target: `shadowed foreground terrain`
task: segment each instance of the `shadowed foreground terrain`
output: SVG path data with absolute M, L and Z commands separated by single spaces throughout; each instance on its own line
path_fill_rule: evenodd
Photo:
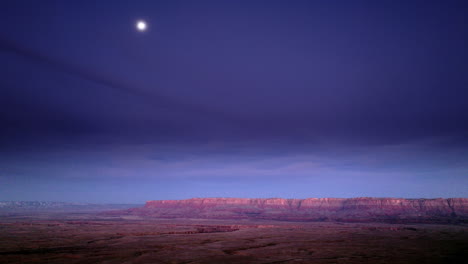
M 108 216 L 92 213 L 35 213 L 29 214 L 24 213 L 5 215 L 0 218 L 0 263 L 193 263 L 380 263 L 463 263 L 468 257 L 468 227 L 462 224 L 454 225 L 365 223 L 311 222 L 295 222 L 243 219 L 229 220 L 187 219 L 150 219 L 139 216 Z

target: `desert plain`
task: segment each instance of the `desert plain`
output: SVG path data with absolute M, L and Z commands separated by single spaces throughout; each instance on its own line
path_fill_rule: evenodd
M 0 215 L 0 263 L 141 263 L 192 263 L 254 263 L 258 264 L 299 263 L 465 263 L 468 258 L 468 226 L 464 224 L 410 224 L 319 222 L 305 222 L 239 219 L 235 220 L 147 218 L 133 215 L 116 216 L 92 212 L 20 212 Z

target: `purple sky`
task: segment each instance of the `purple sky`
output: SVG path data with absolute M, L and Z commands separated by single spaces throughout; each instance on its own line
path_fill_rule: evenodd
M 155 199 L 179 199 L 195 197 L 283 197 L 288 198 L 377 196 L 382 197 L 468 197 L 468 29 L 466 19 L 468 5 L 466 1 L 176 1 L 32 1 L 16 0 L 0 2 L 0 200 L 44 200 L 119 203 L 132 203 Z M 145 33 L 134 29 L 137 19 L 145 19 L 150 27 Z

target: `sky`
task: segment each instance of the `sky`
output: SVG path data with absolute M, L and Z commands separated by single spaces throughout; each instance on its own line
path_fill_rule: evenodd
M 39 1 L 8 0 L 0 2 L 0 200 L 30 200 L 105 203 L 142 203 L 149 200 L 201 197 L 292 198 L 325 197 L 398 197 L 411 198 L 468 197 L 468 3 L 464 1 L 297 1 L 199 1 L 45 0 Z M 136 24 L 140 19 L 148 23 L 145 31 L 137 31 Z

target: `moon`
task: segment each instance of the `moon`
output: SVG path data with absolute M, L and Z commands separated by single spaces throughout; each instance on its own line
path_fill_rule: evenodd
M 147 30 L 147 24 L 146 22 L 142 20 L 138 20 L 136 23 L 136 27 L 138 31 L 143 32 Z

